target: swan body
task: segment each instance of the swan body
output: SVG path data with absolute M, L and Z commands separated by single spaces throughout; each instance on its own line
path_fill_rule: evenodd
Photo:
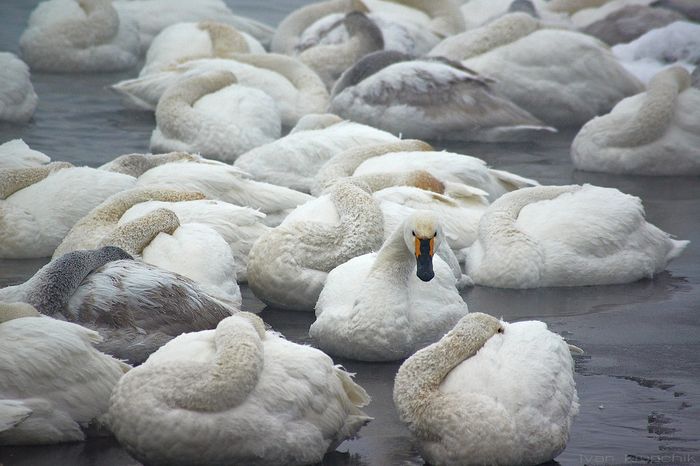
M 612 188 L 602 188 L 589 185 L 528 187 L 503 196 L 493 203 L 482 217 L 479 226 L 478 240 L 468 249 L 465 264 L 465 273 L 478 285 L 508 288 L 528 288 L 552 286 L 577 286 L 627 283 L 652 276 L 664 270 L 668 263 L 682 253 L 688 242 L 675 240 L 655 226 L 646 222 L 641 200 Z
M 32 149 L 21 139 L 16 139 L 0 144 L 0 170 L 6 169 L 23 168 L 27 168 L 44 165 L 50 162 L 50 157 L 38 151 Z
M 609 114 L 593 119 L 584 126 L 573 141 L 571 152 L 574 165 L 581 170 L 644 175 L 700 175 L 700 89 L 691 86 L 691 77 L 684 68 L 676 66 L 660 72 L 650 82 L 646 92 L 623 100 Z
M 231 262 L 235 270 L 234 275 L 239 282 L 247 282 L 247 267 L 248 255 L 255 241 L 270 229 L 263 222 L 265 215 L 251 208 L 232 205 L 226 202 L 211 200 L 196 200 L 192 201 L 173 202 L 151 201 L 138 203 L 125 212 L 119 220 L 119 224 L 122 225 L 144 216 L 157 209 L 167 209 L 176 214 L 182 227 L 188 224 L 202 224 L 208 226 L 224 239 L 228 245 L 233 258 Z M 144 250 L 144 260 L 155 265 L 161 265 L 148 259 Z M 217 259 L 217 263 L 226 261 L 222 258 Z M 188 275 L 175 270 L 183 275 Z M 174 270 L 168 267 L 163 268 Z
M 536 181 L 521 177 L 512 173 L 489 168 L 484 161 L 475 157 L 443 151 L 439 152 L 432 151 L 416 152 L 396 152 L 370 158 L 360 164 L 353 172 L 355 176 L 411 170 L 425 170 L 440 180 L 449 182 L 460 183 L 482 190 L 489 194 L 490 199 L 493 200 L 510 191 L 524 187 L 536 185 Z
M 361 144 L 373 144 L 383 142 L 397 141 L 399 139 L 387 132 L 362 124 L 349 121 L 343 121 L 335 117 L 329 119 L 332 124 L 320 128 L 312 127 L 302 130 L 304 124 L 315 116 L 309 115 L 299 122 L 295 131 L 276 141 L 251 150 L 237 159 L 234 166 L 246 172 L 259 181 L 275 184 L 304 192 L 310 192 L 314 177 L 323 164 L 342 151 Z
M 263 221 L 266 225 L 276 226 L 292 211 L 298 206 L 314 198 L 310 195 L 274 184 L 256 181 L 237 168 L 219 162 L 207 161 L 207 163 L 174 163 L 161 165 L 147 171 L 138 178 L 137 186 L 143 188 L 156 187 L 201 192 L 211 199 L 215 199 L 241 206 L 251 207 L 265 214 Z
M 621 43 L 631 42 L 648 31 L 666 26 L 671 23 L 685 19 L 683 15 L 677 12 L 663 8 L 658 8 L 642 5 L 628 5 L 613 12 L 601 19 L 590 24 L 580 31 L 592 35 L 612 46 Z
M 487 80 L 463 67 L 440 59 L 420 59 L 412 60 L 395 52 L 375 52 L 364 57 L 344 73 L 333 88 L 329 110 L 345 118 L 371 125 L 396 134 L 422 139 L 480 140 L 485 141 L 508 140 L 519 140 L 544 131 L 553 131 L 494 88 Z
M 109 0 L 50 0 L 40 3 L 30 16 L 27 28 L 20 38 L 20 47 L 23 58 L 32 69 L 57 72 L 82 72 L 115 71 L 130 68 L 136 64 L 140 55 L 140 45 L 137 25 L 129 19 L 119 16 Z
M 573 361 L 567 344 L 561 337 L 549 331 L 543 322 L 533 321 L 506 323 L 485 314 L 475 313 L 466 316 L 438 342 L 419 351 L 403 363 L 396 375 L 393 398 L 400 418 L 407 426 L 418 442 L 422 456 L 431 463 L 449 466 L 535 464 L 545 463 L 558 455 L 566 446 L 571 425 L 579 407 L 573 374 Z
M 160 100 L 156 109 L 156 128 L 153 132 L 150 143 L 150 149 L 154 152 L 167 152 L 174 151 L 193 152 L 230 162 L 234 161 L 238 156 L 253 148 L 273 141 L 280 137 L 281 131 L 280 115 L 271 97 L 259 90 L 237 85 L 235 76 L 229 72 L 215 71 L 179 82 L 165 92 Z
M 248 283 L 255 295 L 270 306 L 285 309 L 304 311 L 312 310 L 329 272 L 337 266 L 356 256 L 368 253 L 379 248 L 383 239 L 383 222 L 381 212 L 369 193 L 352 183 L 340 181 L 331 188 L 329 195 L 337 216 L 337 222 L 331 223 L 314 215 L 310 218 L 292 215 L 280 225 L 259 238 L 251 250 L 248 259 Z
M 176 23 L 204 21 L 215 21 L 231 25 L 240 31 L 251 35 L 256 39 L 264 44 L 270 43 L 273 31 L 270 26 L 248 18 L 234 15 L 223 0 L 199 0 L 195 2 L 188 0 L 116 0 L 112 3 L 121 17 L 130 19 L 137 22 L 142 52 L 146 52 L 157 34 L 167 27 Z
M 86 167 L 65 167 L 66 163 L 56 163 L 43 166 L 8 170 L 0 173 L 0 188 L 7 188 L 6 196 L 0 195 L 0 219 L 0 258 L 18 258 L 50 257 L 75 223 L 105 199 L 113 194 L 132 187 L 135 182 L 134 177 L 117 173 L 113 173 Z
M 191 60 L 168 69 L 137 78 L 121 81 L 111 87 L 122 96 L 125 105 L 146 110 L 155 110 L 161 96 L 170 87 L 182 80 L 216 70 L 223 70 L 233 72 L 240 85 L 258 89 L 272 97 L 279 111 L 283 125 L 292 127 L 306 114 L 326 111 L 329 101 L 328 92 L 324 84 L 314 71 L 297 59 L 277 54 L 235 54 L 225 58 L 210 58 Z
M 260 43 L 248 34 L 242 33 L 229 25 L 212 21 L 201 21 L 196 23 L 190 22 L 177 23 L 167 27 L 158 34 L 151 44 L 146 55 L 146 61 L 138 76 L 143 76 L 160 71 L 192 59 L 215 57 L 225 58 L 236 53 L 265 53 L 264 49 Z
M 55 259 L 37 272 L 32 278 L 21 284 L 0 289 L 0 301 L 28 302 L 43 314 L 82 325 L 101 334 L 104 340 L 95 345 L 99 350 L 133 364 L 140 364 L 155 350 L 174 337 L 184 332 L 214 328 L 218 322 L 238 311 L 209 295 L 195 282 L 172 272 L 135 260 L 120 248 L 109 246 L 100 249 L 75 251 Z
M 482 27 L 447 39 L 433 49 L 429 54 L 461 61 L 464 66 L 494 80 L 491 85 L 494 90 L 545 123 L 558 127 L 579 126 L 598 114 L 609 110 L 622 98 L 638 93 L 643 89 L 643 85 L 620 65 L 604 43 L 585 34 L 566 30 L 542 28 L 537 20 L 524 13 L 510 13 Z
M 370 402 L 367 393 L 327 356 L 317 349 L 293 343 L 270 331 L 266 332 L 262 320 L 252 314 L 241 313 L 220 322 L 215 330 L 183 334 L 164 346 L 118 384 L 110 401 L 110 425 L 117 438 L 134 457 L 149 464 L 195 464 L 297 465 L 317 463 L 345 439 L 354 437 L 362 426 L 372 420 L 359 409 Z
M 89 424 L 102 426 L 107 409 L 110 395 L 117 382 L 130 367 L 126 364 L 98 351 L 94 345 L 102 340 L 98 333 L 75 324 L 41 316 L 34 308 L 23 303 L 0 303 L 0 417 L 0 445 L 52 444 L 62 442 L 81 441 L 85 439 L 85 431 Z
M 31 119 L 37 106 L 38 98 L 36 93 L 30 80 L 30 74 L 28 65 L 14 55 L 14 54 L 7 52 L 0 52 L 0 121 L 6 121 L 20 123 L 25 123 Z
M 417 350 L 437 340 L 469 311 L 456 289 L 456 279 L 450 267 L 439 258 L 418 247 L 419 240 L 432 241 L 433 251 L 438 248 L 444 234 L 437 217 L 427 211 L 419 211 L 407 217 L 384 243 L 379 252 L 356 257 L 337 267 L 330 272 L 316 304 L 316 320 L 308 332 L 321 349 L 333 355 L 368 361 L 389 361 L 405 358 Z M 428 253 L 432 277 L 422 274 L 420 257 Z
M 675 65 L 684 66 L 690 73 L 696 64 L 700 63 L 700 25 L 686 21 L 677 21 L 666 26 L 649 31 L 630 43 L 615 45 L 612 49 L 614 54 L 628 71 L 638 77 L 641 81 L 648 83 L 652 77 L 662 70 Z

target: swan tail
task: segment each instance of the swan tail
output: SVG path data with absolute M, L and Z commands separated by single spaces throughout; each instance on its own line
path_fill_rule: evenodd
M 369 404 L 371 399 L 367 392 L 358 384 L 354 382 L 353 377 L 354 374 L 349 373 L 343 369 L 341 365 L 335 365 L 335 371 L 336 375 L 340 380 L 344 390 L 351 402 L 357 407 L 363 407 Z
M 32 414 L 32 410 L 20 401 L 14 400 L 0 400 L 0 433 L 11 429 L 15 427 L 26 419 Z
M 666 254 L 666 261 L 667 263 L 676 258 L 680 256 L 682 252 L 683 252 L 690 242 L 691 241 L 685 240 L 675 240 L 671 239 L 671 247 L 670 251 Z
M 493 169 L 489 169 L 491 174 L 495 175 L 501 185 L 506 189 L 510 191 L 526 187 L 538 186 L 540 184 L 535 180 L 527 178 L 505 171 Z
M 491 128 L 483 132 L 479 139 L 485 142 L 516 142 L 532 140 L 546 133 L 555 133 L 558 131 L 554 127 L 539 125 L 514 125 L 512 126 L 502 126 Z

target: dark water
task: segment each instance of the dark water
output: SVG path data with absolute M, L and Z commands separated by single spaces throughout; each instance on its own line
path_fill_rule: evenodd
M 495 167 L 537 179 L 544 184 L 591 183 L 615 188 L 642 197 L 649 221 L 692 244 L 660 277 L 627 285 L 514 291 L 477 287 L 464 294 L 471 310 L 502 316 L 508 320 L 539 319 L 587 352 L 576 359 L 576 379 L 582 409 L 574 424 L 567 449 L 556 460 L 563 465 L 642 464 L 692 464 L 700 462 L 700 178 L 611 176 L 573 171 L 568 152 L 573 133 L 563 133 L 526 145 L 491 145 L 463 144 L 449 148 L 483 158 Z M 127 72 L 76 76 L 33 73 L 31 77 L 40 100 L 34 119 L 27 125 L 17 126 L 0 123 L 0 143 L 20 136 L 32 147 L 56 159 L 95 166 L 127 152 L 146 152 L 154 122 L 152 114 L 125 110 L 106 86 L 137 74 L 138 68 Z M 391 400 L 392 382 L 399 364 L 373 364 L 339 360 L 347 369 L 357 373 L 357 380 L 374 399 L 366 411 L 376 419 L 362 430 L 362 438 L 344 444 L 323 462 L 329 465 L 423 465 L 406 430 L 398 420 Z M 81 444 L 24 448 L 0 448 L 0 465 L 138 465 L 112 439 L 100 439 Z M 0 0 L 0 50 L 17 51 L 17 40 L 36 1 Z M 307 332 L 314 315 L 265 309 L 260 316 L 293 341 L 309 343 Z M 228 1 L 235 12 L 274 24 L 303 0 L 259 1 Z M 23 281 L 46 261 L 0 261 L 0 287 Z M 258 311 L 263 305 L 244 288 L 244 307 Z

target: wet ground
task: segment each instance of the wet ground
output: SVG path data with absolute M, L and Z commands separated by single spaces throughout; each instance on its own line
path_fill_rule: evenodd
M 643 198 L 648 220 L 678 238 L 692 240 L 685 253 L 660 276 L 628 285 L 541 289 L 520 291 L 476 287 L 463 294 L 471 310 L 485 312 L 511 320 L 539 319 L 548 323 L 551 329 L 586 351 L 584 356 L 576 356 L 576 380 L 581 406 L 566 450 L 556 460 L 563 465 L 642 464 L 699 464 L 700 458 L 700 177 L 637 177 L 604 175 L 574 171 L 568 153 L 574 132 L 565 132 L 528 144 L 460 144 L 449 149 L 483 158 L 493 166 L 539 180 L 543 184 L 589 183 L 616 188 Z M 125 110 L 105 86 L 138 73 L 136 69 L 127 72 L 76 76 L 32 73 L 32 80 L 41 101 L 32 123 L 21 126 L 0 123 L 0 143 L 18 137 L 55 159 L 96 166 L 122 153 L 146 152 L 154 122 L 152 114 Z M 336 360 L 357 374 L 356 379 L 374 398 L 366 411 L 376 419 L 362 430 L 362 438 L 343 444 L 322 463 L 329 465 L 423 465 L 391 402 L 392 381 L 399 364 L 383 364 Z M 80 444 L 44 447 L 0 448 L 0 465 L 138 465 L 113 439 L 99 439 Z M 17 40 L 36 1 L 0 0 L 0 50 L 17 51 Z M 310 343 L 307 332 L 314 315 L 265 309 L 260 315 L 277 330 L 295 342 Z M 236 13 L 248 15 L 273 24 L 303 0 L 265 1 L 228 1 Z M 0 287 L 27 280 L 46 260 L 0 261 Z M 244 309 L 258 311 L 264 306 L 244 288 Z

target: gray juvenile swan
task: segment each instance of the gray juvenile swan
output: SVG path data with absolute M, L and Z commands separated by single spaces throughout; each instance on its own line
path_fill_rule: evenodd
M 134 260 L 120 248 L 109 246 L 102 249 L 74 251 L 54 260 L 45 266 L 25 283 L 0 289 L 0 301 L 28 302 L 43 314 L 76 323 L 100 332 L 105 340 L 96 345 L 99 350 L 134 364 L 141 363 L 155 350 L 181 332 L 211 329 L 222 319 L 238 310 L 223 305 L 203 291 L 195 282 L 174 273 Z

